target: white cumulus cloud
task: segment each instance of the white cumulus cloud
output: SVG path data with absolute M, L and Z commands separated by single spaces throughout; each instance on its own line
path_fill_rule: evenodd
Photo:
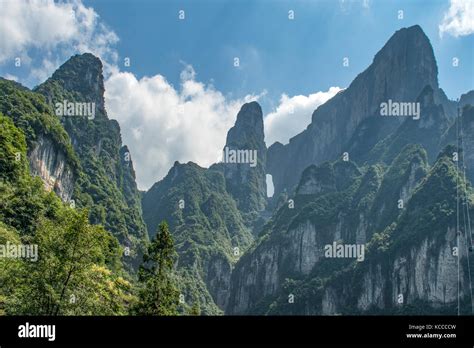
M 129 147 L 136 172 L 138 185 L 142 189 L 147 189 L 154 183 L 165 176 L 175 161 L 185 162 L 192 161 L 206 167 L 216 162 L 221 154 L 229 128 L 233 126 L 238 112 L 243 103 L 258 99 L 259 96 L 249 95 L 240 99 L 228 99 L 211 85 L 197 81 L 194 69 L 189 65 L 182 71 L 180 88 L 176 88 L 160 75 L 138 79 L 130 72 L 120 72 L 112 74 L 106 81 L 106 105 L 109 117 L 118 120 L 121 126 L 123 141 Z
M 289 139 L 302 131 L 309 125 L 313 111 L 319 106 L 323 104 L 339 92 L 342 89 L 338 87 L 331 87 L 327 92 L 322 91 L 311 94 L 307 96 L 303 95 L 299 95 L 291 97 L 285 94 L 281 96 L 279 105 L 274 112 L 269 113 L 264 120 L 266 144 L 269 146 L 278 141 L 284 144 L 288 143 Z
M 25 83 L 30 85 L 40 82 L 47 77 L 63 62 L 73 54 L 79 53 L 90 52 L 98 56 L 103 60 L 106 70 L 111 70 L 117 58 L 117 54 L 113 46 L 118 40 L 117 35 L 102 23 L 99 16 L 92 7 L 87 7 L 79 0 L 73 0 L 65 2 L 55 2 L 51 0 L 1 0 L 0 21 L 0 65 L 15 58 L 21 58 L 22 65 L 26 65 L 31 72 Z M 40 61 L 34 57 L 41 57 Z
M 451 0 L 449 9 L 444 15 L 442 22 L 439 26 L 439 32 L 441 37 L 445 33 L 451 34 L 455 37 L 469 35 L 474 33 L 474 0 Z

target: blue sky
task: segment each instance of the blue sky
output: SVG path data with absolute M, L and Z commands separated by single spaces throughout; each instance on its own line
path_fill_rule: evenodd
M 121 57 L 129 56 L 132 60 L 131 70 L 139 77 L 160 72 L 173 84 L 178 84 L 183 61 L 192 65 L 201 81 L 212 81 L 218 90 L 238 96 L 267 90 L 267 106 L 274 106 L 281 94 L 307 94 L 334 86 L 347 86 L 355 76 L 369 65 L 375 54 L 396 30 L 403 27 L 419 24 L 431 40 L 438 63 L 440 84 L 450 98 L 457 98 L 462 93 L 473 88 L 474 35 L 456 37 L 444 34 L 441 39 L 438 27 L 449 7 L 449 0 L 369 1 L 366 7 L 362 1 L 286 1 L 252 0 L 230 1 L 212 0 L 190 1 L 153 1 L 149 0 L 129 1 L 114 1 L 86 1 L 120 37 L 117 47 Z M 455 70 L 452 66 L 452 57 L 459 57 L 461 65 Z M 234 69 L 233 57 L 240 57 L 241 69 Z M 342 67 L 342 57 L 350 57 L 350 67 Z M 185 12 L 186 20 L 178 20 L 178 12 L 182 8 Z M 288 10 L 295 10 L 295 20 L 288 20 Z M 397 19 L 399 9 L 404 11 L 404 20 Z
M 374 56 L 397 29 L 417 24 L 421 26 L 431 41 L 438 64 L 440 85 L 452 100 L 474 88 L 474 0 L 314 0 L 310 1 L 246 0 L 153 0 L 66 0 L 59 2 L 51 0 L 0 0 L 0 75 L 32 87 L 46 79 L 73 54 L 91 52 L 102 59 L 105 75 L 105 99 L 108 116 L 119 121 L 123 142 L 130 148 L 139 187 L 145 189 L 164 176 L 176 160 L 183 162 L 192 161 L 206 167 L 219 160 L 228 129 L 234 124 L 237 113 L 243 103 L 256 99 L 262 105 L 267 147 L 277 140 L 284 143 L 307 127 L 316 108 L 344 88 L 371 63 Z M 131 67 L 123 66 L 125 57 L 131 58 Z M 179 20 L 179 10 L 185 10 L 185 20 Z M 454 57 L 459 58 L 459 65 L 453 68 Z M 343 58 L 349 58 L 349 66 L 343 66 Z M 294 11 L 294 20 L 289 20 L 289 11 Z M 239 67 L 234 67 L 234 58 L 239 58 Z

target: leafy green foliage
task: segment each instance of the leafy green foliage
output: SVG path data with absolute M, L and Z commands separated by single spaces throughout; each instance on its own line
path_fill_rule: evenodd
M 179 296 L 179 292 L 171 275 L 176 254 L 173 240 L 166 222 L 162 222 L 159 226 L 156 236 L 152 241 L 144 257 L 143 263 L 139 271 L 139 279 L 141 287 L 139 294 L 139 300 L 135 309 L 138 315 L 178 315 L 177 311 Z
M 7 298 L 7 313 L 23 315 L 109 315 L 113 314 L 118 315 L 127 313 L 127 305 L 132 299 L 130 283 L 113 273 L 106 265 L 106 260 L 112 254 L 120 253 L 116 240 L 101 227 L 89 225 L 86 211 L 76 212 L 64 207 L 55 221 L 41 219 L 39 227 L 34 236 L 29 239 L 32 245 L 38 245 L 39 254 L 38 262 L 24 261 L 17 271 L 15 291 Z
M 74 152 L 68 135 L 62 126 L 59 120 L 54 114 L 52 108 L 46 102 L 44 96 L 33 92 L 14 82 L 0 78 L 0 112 L 12 119 L 15 125 L 23 131 L 29 148 L 37 139 L 40 134 L 51 137 L 57 147 L 65 153 L 68 161 L 72 168 L 77 171 L 80 167 L 78 159 Z
M 37 134 L 49 134 L 69 152 L 73 164 L 76 157 L 68 142 L 69 137 L 44 101 L 43 97 L 4 80 L 0 82 L 1 92 L 1 105 L 11 117 L 6 117 L 0 114 L 0 147 L 2 155 L 0 161 L 1 170 L 0 197 L 0 242 L 17 244 L 38 245 L 39 257 L 37 262 L 20 259 L 0 259 L 0 312 L 4 314 L 28 314 L 51 315 L 65 314 L 84 315 L 127 315 L 130 304 L 136 302 L 132 285 L 123 276 L 120 260 L 122 252 L 116 239 L 102 227 L 88 224 L 88 211 L 75 211 L 62 203 L 55 194 L 45 192 L 42 181 L 29 175 L 27 157 L 27 146 L 31 145 Z M 22 128 L 15 127 L 14 122 Z
M 27 162 L 25 157 L 26 151 L 26 142 L 23 133 L 15 127 L 13 121 L 0 113 L 0 137 L 1 141 L 0 146 L 0 179 L 12 182 L 16 180 L 27 171 Z
M 24 315 L 122 315 L 128 312 L 129 304 L 134 302 L 132 285 L 122 276 L 123 272 L 119 259 L 122 252 L 116 239 L 101 226 L 96 226 L 88 224 L 88 212 L 84 210 L 75 210 L 66 205 L 52 192 L 46 192 L 40 179 L 31 177 L 27 169 L 25 138 L 22 131 L 13 125 L 12 121 L 0 114 L 1 133 L 0 140 L 0 148 L 7 149 L 6 153 L 20 153 L 19 161 L 16 156 L 2 156 L 2 182 L 0 182 L 0 244 L 5 245 L 9 243 L 15 245 L 37 246 L 38 257 L 37 261 L 23 258 L 0 258 L 0 313 Z
M 0 160 L 1 171 L 0 176 L 0 220 L 24 234 L 31 235 L 36 230 L 39 216 L 54 217 L 54 212 L 60 203 L 54 193 L 45 194 L 42 181 L 38 178 L 31 178 L 28 171 L 28 167 L 25 136 L 21 130 L 17 128 L 9 118 L 0 114 L 0 149 L 2 150 Z
M 426 175 L 429 169 L 427 154 L 425 150 L 419 145 L 411 144 L 406 146 L 394 160 L 383 176 L 381 185 L 370 211 L 370 213 L 374 217 L 371 230 L 375 232 L 383 231 L 387 225 L 394 221 L 402 210 L 398 206 L 398 202 L 402 197 L 406 201 L 409 199 L 409 190 L 413 190 L 412 186 L 416 186 Z M 402 202 L 404 205 L 408 202 Z

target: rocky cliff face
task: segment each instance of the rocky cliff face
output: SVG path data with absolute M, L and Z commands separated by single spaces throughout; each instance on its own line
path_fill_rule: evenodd
M 264 140 L 263 115 L 260 105 L 256 102 L 252 102 L 243 105 L 237 116 L 236 123 L 229 131 L 227 135 L 226 144 L 223 150 L 223 162 L 213 167 L 219 168 L 223 171 L 226 181 L 227 190 L 234 198 L 240 211 L 244 213 L 252 213 L 259 212 L 265 209 L 266 205 L 266 146 Z M 232 156 L 236 156 L 235 162 Z
M 438 91 L 437 67 L 432 48 L 428 39 L 419 26 L 415 26 L 397 31 L 376 55 L 371 65 L 353 81 L 349 87 L 318 108 L 312 115 L 312 121 L 306 130 L 291 139 L 288 145 L 274 144 L 268 149 L 267 169 L 272 174 L 276 194 L 285 189 L 293 190 L 303 170 L 311 164 L 317 164 L 327 160 L 333 160 L 344 152 L 357 153 L 357 149 L 353 145 L 354 139 L 350 140 L 365 120 L 371 118 L 371 124 L 365 123 L 364 127 L 370 129 L 370 138 L 360 142 L 364 153 L 371 149 L 383 135 L 392 132 L 400 123 L 402 119 L 395 117 L 383 123 L 380 116 L 380 104 L 389 100 L 404 102 L 414 102 L 427 85 L 431 86 L 434 90 Z
M 325 245 L 344 238 L 354 238 L 356 225 L 351 216 L 343 211 L 362 197 L 361 190 L 371 190 L 372 179 L 378 182 L 375 171 L 370 170 L 363 177 L 355 164 L 342 162 L 326 163 L 318 167 L 312 166 L 305 171 L 297 190 L 297 195 L 283 205 L 264 228 L 267 233 L 262 236 L 253 248 L 239 260 L 232 274 L 231 294 L 227 311 L 231 314 L 248 313 L 259 307 L 266 299 L 276 295 L 281 289 L 286 278 L 308 275 L 323 257 Z
M 468 276 L 462 266 L 460 270 L 460 288 L 458 294 L 458 271 L 457 258 L 452 256 L 452 240 L 456 238 L 454 229 L 448 229 L 444 235 L 446 240 L 439 246 L 435 240 L 429 238 L 425 239 L 419 244 L 395 256 L 394 260 L 387 265 L 380 263 L 372 263 L 361 275 L 360 287 L 354 292 L 353 283 L 349 283 L 339 288 L 331 286 L 325 288 L 321 306 L 323 315 L 334 315 L 346 312 L 351 306 L 359 312 L 387 312 L 401 310 L 407 306 L 417 306 L 420 302 L 436 308 L 446 307 L 456 302 L 459 296 L 463 298 L 468 295 Z M 466 253 L 462 252 L 463 263 L 467 262 Z M 463 241 L 460 245 L 462 251 L 466 249 Z
M 122 246 L 128 249 L 122 260 L 132 272 L 141 261 L 148 235 L 142 216 L 139 193 L 136 184 L 131 153 L 123 146 L 118 121 L 109 120 L 105 109 L 104 98 L 104 87 L 101 60 L 89 53 L 70 57 L 47 81 L 35 88 L 35 92 L 43 95 L 55 112 L 59 103 L 73 103 L 87 106 L 84 110 L 91 111 L 89 115 L 85 114 L 61 115 L 56 116 L 61 122 L 69 137 L 82 169 L 82 173 L 74 188 L 73 198 L 77 207 L 89 207 L 91 223 L 102 224 L 117 237 Z
M 365 213 L 372 223 L 367 227 L 371 232 L 382 231 L 396 219 L 396 218 L 405 208 L 417 186 L 426 176 L 429 169 L 427 154 L 425 149 L 418 145 L 411 144 L 406 146 L 393 161 L 391 165 L 386 171 L 379 189 L 370 210 Z
M 263 130 L 263 117 L 261 108 L 255 101 L 243 105 L 237 116 L 235 124 L 228 132 L 226 144 L 223 150 L 222 162 L 213 165 L 208 169 L 202 168 L 191 162 L 186 164 L 175 163 L 165 178 L 154 185 L 144 194 L 142 202 L 145 220 L 148 226 L 148 230 L 152 236 L 161 220 L 167 220 L 176 242 L 179 256 L 178 271 L 186 284 L 182 289 L 191 302 L 198 302 L 204 314 L 218 314 L 227 307 L 230 293 L 230 276 L 235 263 L 253 241 L 252 230 L 266 207 L 266 149 Z
M 350 273 L 352 278 L 346 275 L 333 278 L 325 287 L 322 306 L 322 314 L 333 314 L 347 312 L 348 308 L 361 312 L 382 313 L 445 313 L 456 314 L 458 297 L 464 304 L 470 295 L 468 257 L 472 262 L 473 256 L 468 247 L 469 231 L 459 226 L 460 233 L 456 234 L 456 181 L 463 182 L 461 174 L 455 170 L 455 165 L 447 155 L 440 158 L 421 185 L 414 194 L 406 210 L 392 227 L 387 229 L 370 245 L 366 264 L 357 265 Z M 430 211 L 433 217 L 424 219 L 423 223 L 416 225 L 416 214 L 426 214 Z M 437 197 L 432 199 L 433 187 L 438 187 Z M 439 204 L 444 204 L 443 212 L 438 210 Z M 471 309 L 463 307 L 460 313 Z
M 63 201 L 67 202 L 71 200 L 75 183 L 75 175 L 67 160 L 66 154 L 58 148 L 50 138 L 44 135 L 40 135 L 34 143 L 32 148 L 28 154 L 30 170 L 33 175 L 38 175 L 43 181 L 47 190 L 49 191 L 53 190 Z
M 42 96 L 15 82 L 0 78 L 0 111 L 12 119 L 16 125 L 26 134 L 28 149 L 27 151 L 31 174 L 39 176 L 44 183 L 45 187 L 48 191 L 54 190 L 63 201 L 69 201 L 72 197 L 74 188 L 78 175 L 79 164 L 71 145 L 70 139 L 62 127 L 58 118 L 54 115 L 53 111 Z
M 442 138 L 452 123 L 450 119 L 445 113 L 442 105 L 436 103 L 434 91 L 430 86 L 426 86 L 416 99 L 416 103 L 420 106 L 420 112 L 419 119 L 415 119 L 411 117 L 405 119 L 401 125 L 392 133 L 380 140 L 366 156 L 367 161 L 372 162 L 382 161 L 389 164 L 394 159 L 407 144 L 420 144 L 427 152 L 429 161 L 433 164 L 437 155 L 442 149 Z
M 328 267 L 324 255 L 325 246 L 334 242 L 365 244 L 370 240 L 375 232 L 385 228 L 387 224 L 395 219 L 402 210 L 397 205 L 402 196 L 407 201 L 425 175 L 427 163 L 426 152 L 421 148 L 414 145 L 407 147 L 385 172 L 381 166 L 364 167 L 365 174 L 352 162 L 338 161 L 334 163 L 325 163 L 319 166 L 312 165 L 304 171 L 294 197 L 277 212 L 264 230 L 270 231 L 237 264 L 232 276 L 232 291 L 228 309 L 229 313 L 243 313 L 254 310 L 266 297 L 276 296 L 283 288 L 285 279 L 310 275 L 315 269 Z
M 306 314 L 419 313 L 453 313 L 458 296 L 465 302 L 469 294 L 467 258 L 474 259 L 468 247 L 468 232 L 463 229 L 459 235 L 460 280 L 459 293 L 457 283 L 458 261 L 453 248 L 457 247 L 455 212 L 456 206 L 456 180 L 463 180 L 455 165 L 448 155 L 442 155 L 428 174 L 426 152 L 417 146 L 408 146 L 381 178 L 376 167 L 353 181 L 353 187 L 338 197 L 331 188 L 325 192 L 319 191 L 306 202 L 296 195 L 294 213 L 283 209 L 275 215 L 266 235 L 238 261 L 232 276 L 231 297 L 226 311 L 230 314 Z M 324 247 L 334 242 L 344 244 L 353 243 L 365 245 L 364 260 L 326 258 Z M 402 196 L 406 203 L 403 208 L 397 207 L 397 200 Z M 315 177 L 309 178 L 306 172 L 306 182 L 316 183 Z M 291 220 L 286 226 L 281 222 Z M 351 197 L 344 203 L 343 197 Z
M 263 228 L 259 238 L 235 266 L 231 281 L 231 293 L 226 312 L 230 314 L 357 314 L 383 313 L 388 314 L 455 313 L 457 300 L 468 301 L 469 277 L 468 261 L 473 259 L 469 230 L 456 225 L 456 182 L 466 191 L 464 209 L 471 205 L 469 189 L 463 182 L 464 165 L 469 179 L 470 158 L 466 151 L 457 164 L 453 157 L 456 148 L 444 146 L 451 143 L 463 148 L 470 148 L 471 107 L 465 105 L 463 117 L 453 120 L 457 103 L 448 100 L 438 85 L 436 63 L 430 43 L 419 26 L 399 30 L 375 57 L 372 65 L 355 79 L 350 87 L 314 111 L 312 122 L 304 132 L 291 139 L 289 145 L 275 144 L 268 149 L 267 169 L 273 176 L 277 191 L 290 191 L 270 220 Z M 380 105 L 390 99 L 419 104 L 421 117 L 381 118 Z M 325 255 L 327 245 L 363 247 L 366 253 L 359 259 L 353 255 L 337 257 Z M 460 276 L 459 289 L 457 282 L 458 269 Z M 468 93 L 462 100 L 467 105 Z M 469 211 L 462 212 L 466 220 Z M 317 164 L 329 159 L 335 161 Z
M 461 108 L 459 108 L 460 117 L 453 123 L 449 129 L 442 137 L 441 144 L 446 145 L 450 144 L 462 149 L 459 153 L 460 164 L 461 168 L 465 168 L 465 172 L 467 177 L 472 184 L 474 181 L 474 111 L 474 106 L 468 103 L 467 103 Z
M 474 106 L 474 90 L 472 90 L 468 92 L 462 95 L 461 95 L 458 106 L 462 109 L 464 106 L 469 105 Z
M 335 177 L 333 172 L 332 167 L 328 162 L 326 164 L 319 166 L 312 165 L 305 170 L 302 175 L 301 182 L 297 189 L 296 194 L 301 195 L 310 195 L 327 193 L 335 191 L 336 189 Z

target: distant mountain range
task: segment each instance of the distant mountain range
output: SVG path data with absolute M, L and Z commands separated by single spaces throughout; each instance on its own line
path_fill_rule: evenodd
M 127 251 L 122 258 L 126 271 L 134 278 L 149 239 L 154 236 L 160 222 L 167 220 L 177 248 L 176 275 L 185 307 L 198 302 L 202 314 L 278 314 L 312 315 L 361 314 L 457 314 L 459 298 L 462 314 L 472 314 L 472 280 L 474 276 L 474 255 L 469 217 L 474 203 L 472 184 L 474 177 L 474 91 L 467 92 L 457 101 L 449 100 L 438 84 L 438 69 L 430 41 L 418 25 L 397 31 L 375 56 L 371 65 L 354 79 L 350 86 L 316 109 L 307 128 L 284 145 L 277 142 L 267 148 L 264 141 L 263 112 L 257 101 L 243 105 L 228 133 L 222 162 L 203 168 L 194 163 L 175 163 L 164 178 L 142 193 L 137 190 L 131 152 L 122 143 L 119 123 L 108 118 L 104 101 L 104 86 L 101 60 L 91 54 L 74 55 L 46 81 L 32 90 L 12 81 L 0 79 L 0 110 L 25 135 L 30 173 L 41 178 L 46 189 L 54 192 L 65 202 L 90 209 L 89 223 L 104 225 Z M 95 105 L 94 117 L 58 117 L 54 114 L 55 104 L 65 102 Z M 272 175 L 275 191 L 273 197 L 267 199 L 266 174 Z M 390 116 L 380 111 L 383 103 L 390 106 Z

